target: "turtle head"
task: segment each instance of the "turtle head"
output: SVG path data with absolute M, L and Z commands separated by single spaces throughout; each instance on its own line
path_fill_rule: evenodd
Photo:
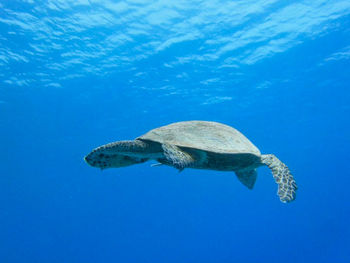
M 147 158 L 139 158 L 131 156 L 124 155 L 118 154 L 111 154 L 100 152 L 96 150 L 94 150 L 86 156 L 85 155 L 84 159 L 90 166 L 102 169 L 113 168 L 118 168 L 127 166 L 135 164 L 142 163 L 148 160 Z
M 101 169 L 112 168 L 117 168 L 145 162 L 152 157 L 152 148 L 149 147 L 149 144 L 139 140 L 134 140 L 130 141 L 119 141 L 100 146 L 101 147 L 96 148 L 84 158 L 87 163 L 91 166 L 96 167 Z

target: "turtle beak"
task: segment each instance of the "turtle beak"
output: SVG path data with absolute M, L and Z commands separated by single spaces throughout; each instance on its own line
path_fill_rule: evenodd
M 92 160 L 90 156 L 90 154 L 89 154 L 84 157 L 84 161 L 90 165 L 93 166 Z
M 94 152 L 96 151 L 93 151 L 91 152 L 87 155 L 84 157 L 85 162 L 91 166 L 94 167 L 100 168 L 102 167 L 99 156 Z

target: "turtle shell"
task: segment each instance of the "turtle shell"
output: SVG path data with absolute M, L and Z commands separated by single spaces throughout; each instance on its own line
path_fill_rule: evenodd
M 253 154 L 257 156 L 261 155 L 259 149 L 250 142 L 245 136 L 235 129 L 227 125 L 215 122 L 203 121 L 185 121 L 183 122 L 179 122 L 164 126 L 154 129 L 143 135 L 137 138 L 138 139 L 170 144 L 173 145 L 217 153 L 228 154 L 237 154 L 246 153 Z

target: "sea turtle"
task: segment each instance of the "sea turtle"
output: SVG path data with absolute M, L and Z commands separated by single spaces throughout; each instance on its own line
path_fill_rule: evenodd
M 217 122 L 201 121 L 182 121 L 154 129 L 139 137 L 134 140 L 122 141 L 113 142 L 99 147 L 95 149 L 85 157 L 85 161 L 90 165 L 101 169 L 122 167 L 145 162 L 152 159 L 157 160 L 159 165 L 163 164 L 175 167 L 181 171 L 185 168 L 208 169 L 222 171 L 234 171 L 241 182 L 251 190 L 254 185 L 257 177 L 256 168 L 260 166 L 265 165 L 269 167 L 278 186 L 278 196 L 282 202 L 289 202 L 295 199 L 297 187 L 294 179 L 287 166 L 283 163 L 273 154 L 266 154 L 262 155 L 258 149 L 242 134 L 234 128 Z

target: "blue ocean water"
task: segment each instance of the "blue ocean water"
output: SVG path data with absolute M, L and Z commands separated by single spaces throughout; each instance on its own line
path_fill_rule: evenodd
M 2 1 L 0 8 L 0 262 L 131 262 L 270 262 L 350 262 L 349 191 L 350 103 L 350 1 L 284 1 L 268 0 L 242 1 L 195 0 L 161 1 L 133 0 L 124 1 L 88 0 Z M 233 126 L 244 134 L 264 153 L 273 153 L 290 167 L 299 187 L 296 201 L 287 204 L 281 203 L 276 195 L 277 187 L 269 170 L 263 167 L 258 169 L 258 179 L 253 190 L 249 190 L 239 182 L 233 172 L 223 172 L 186 169 L 182 172 L 167 166 L 150 167 L 151 162 L 102 172 L 87 165 L 82 158 L 96 146 L 119 140 L 132 139 L 154 128 L 181 120 L 207 120 L 220 122 Z

